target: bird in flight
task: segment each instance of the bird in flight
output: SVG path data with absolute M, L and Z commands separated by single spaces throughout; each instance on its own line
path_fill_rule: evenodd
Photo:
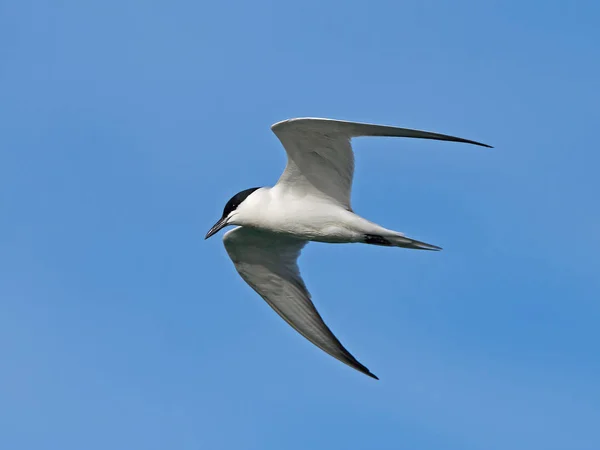
M 356 214 L 352 209 L 350 200 L 354 169 L 354 157 L 351 138 L 366 136 L 406 137 L 466 143 L 487 147 L 491 146 L 471 140 L 420 130 L 319 118 L 295 118 L 276 123 L 271 128 L 282 144 L 287 154 L 287 166 L 275 186 L 246 189 L 236 194 L 226 203 L 222 216 L 206 235 L 206 240 L 228 225 L 238 225 L 223 236 L 224 246 L 240 276 L 293 328 L 312 343 L 330 355 L 351 367 L 373 378 L 379 379 L 349 353 L 324 322 L 314 305 L 308 290 L 300 274 L 297 260 L 304 246 L 311 241 L 330 243 L 357 243 L 422 250 L 441 250 L 440 247 L 412 239 L 399 232 L 387 229 Z

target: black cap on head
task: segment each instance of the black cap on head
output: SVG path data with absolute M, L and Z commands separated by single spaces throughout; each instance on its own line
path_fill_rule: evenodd
M 223 213 L 223 218 L 228 216 L 232 211 L 236 210 L 239 205 L 251 194 L 260 187 L 255 187 L 253 188 L 247 189 L 238 193 L 231 198 L 226 204 Z
M 205 238 L 207 239 L 218 232 L 221 229 L 227 225 L 226 219 L 232 211 L 235 211 L 242 202 L 251 194 L 260 187 L 255 187 L 240 192 L 233 196 L 226 204 L 221 219 L 210 229 Z

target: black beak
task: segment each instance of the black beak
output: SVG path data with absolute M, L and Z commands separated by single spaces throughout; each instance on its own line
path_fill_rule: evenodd
M 222 217 L 208 232 L 205 237 L 206 240 L 215 234 L 220 230 L 226 226 L 227 226 L 227 217 Z

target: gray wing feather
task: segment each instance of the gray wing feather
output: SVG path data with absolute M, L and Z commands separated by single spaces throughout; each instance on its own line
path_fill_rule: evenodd
M 489 148 L 493 148 L 492 146 L 472 140 L 462 138 L 449 135 L 421 130 L 389 126 L 329 119 L 317 118 L 296 118 L 275 123 L 271 128 L 276 135 L 284 132 L 288 129 L 294 129 L 299 130 L 304 129 L 308 131 L 325 133 L 329 132 L 338 132 L 350 138 L 355 137 L 365 137 L 369 136 L 417 138 L 466 143 L 472 144 Z
M 311 300 L 310 295 L 300 275 L 297 259 L 307 242 L 269 232 L 239 227 L 226 233 L 223 239 L 226 250 L 240 275 L 286 322 L 307 339 L 321 349 L 342 362 L 367 375 L 377 379 L 365 366 L 360 363 L 349 353 L 326 325 Z
M 292 189 L 298 189 L 305 193 L 329 197 L 350 210 L 350 198 L 354 168 L 354 157 L 350 140 L 356 137 L 371 136 L 418 138 L 465 143 L 488 147 L 492 146 L 475 141 L 438 133 L 412 129 L 329 119 L 309 118 L 297 118 L 276 123 L 271 128 L 283 145 L 288 156 L 288 163 L 278 183 Z

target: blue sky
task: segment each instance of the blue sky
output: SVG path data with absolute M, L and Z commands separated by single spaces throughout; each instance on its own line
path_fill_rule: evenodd
M 73 1 L 0 1 L 0 446 L 7 449 L 389 449 L 600 449 L 600 322 L 598 136 L 600 9 L 597 2 L 354 1 L 150 2 L 135 0 Z M 285 164 L 285 153 L 268 127 L 276 121 L 297 116 L 317 116 L 422 128 L 494 144 L 493 150 L 457 144 L 389 139 L 358 139 L 353 209 L 373 221 L 444 248 L 441 253 L 352 245 L 309 244 L 299 264 L 325 320 L 353 354 L 382 379 L 377 382 L 335 361 L 296 334 L 238 277 L 218 238 L 202 240 L 231 195 L 248 187 L 274 184 Z

